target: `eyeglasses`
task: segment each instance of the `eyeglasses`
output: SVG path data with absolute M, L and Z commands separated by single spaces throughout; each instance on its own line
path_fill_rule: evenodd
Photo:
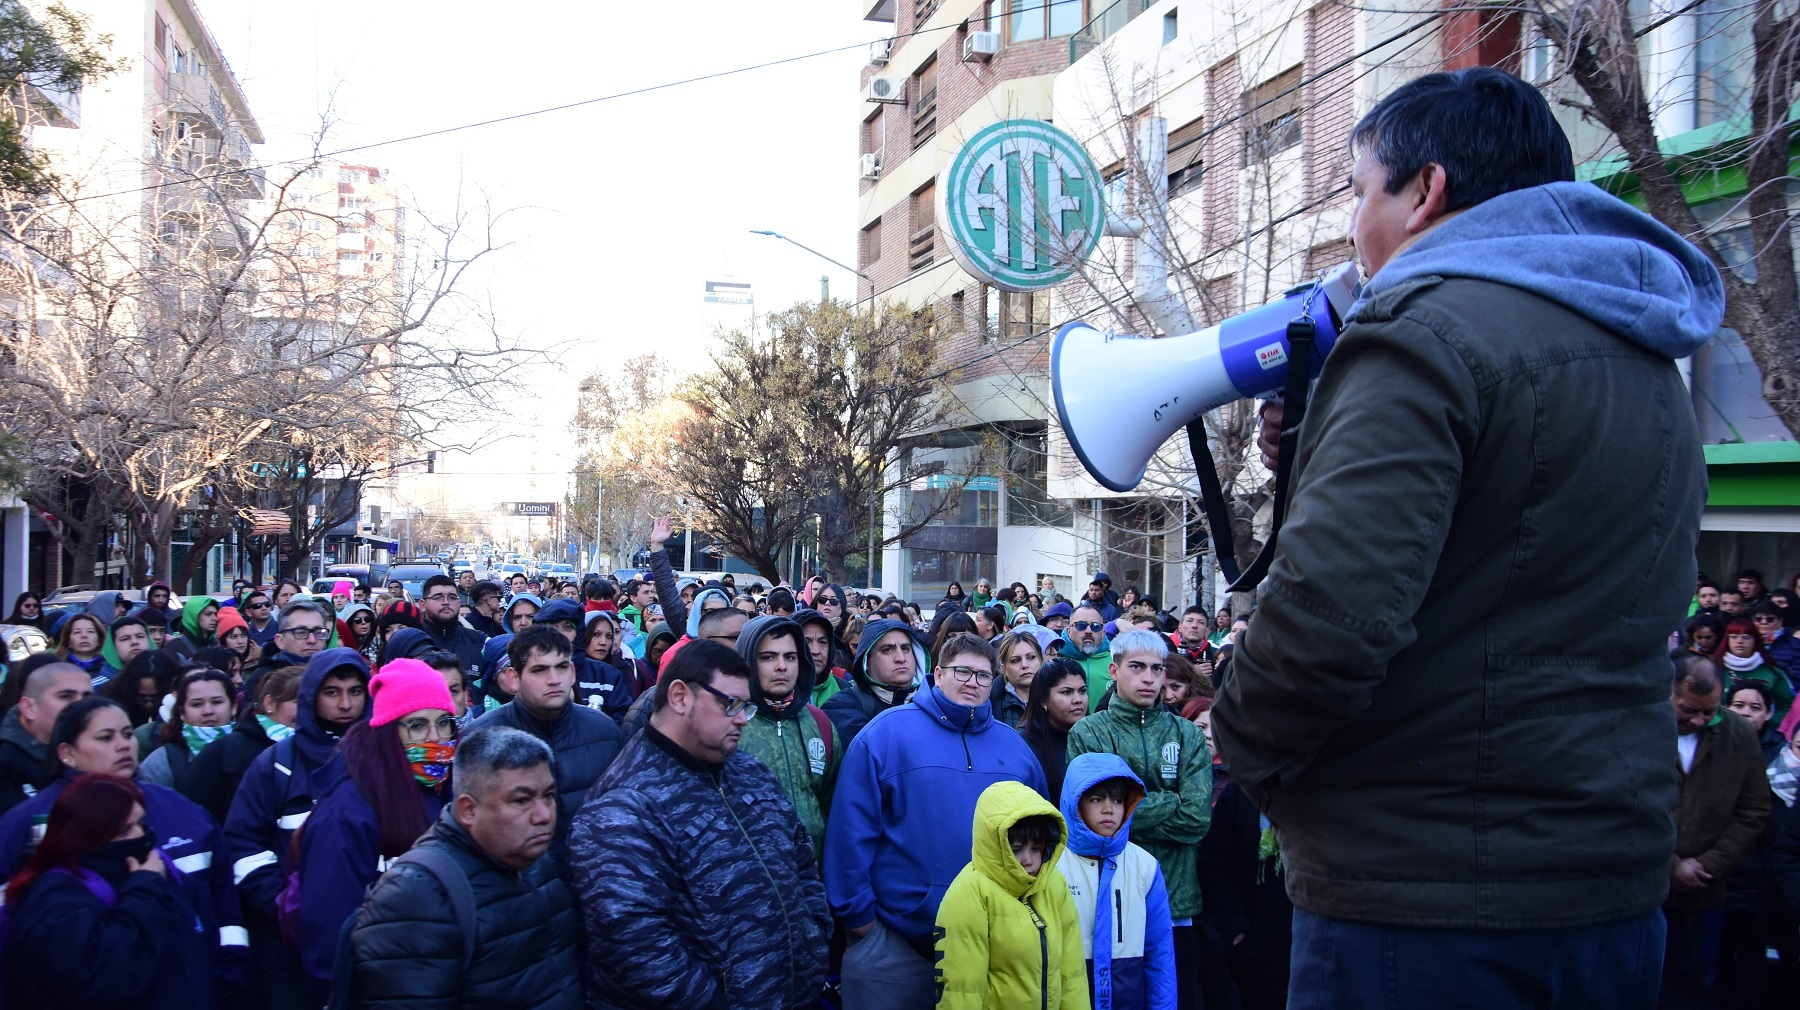
M 434 721 L 423 717 L 402 720 L 399 725 L 404 735 L 411 740 L 432 739 L 440 741 L 455 739 L 458 731 L 458 723 L 453 716 L 445 715 Z
M 329 636 L 328 629 L 321 627 L 292 627 L 280 629 L 281 633 L 290 635 L 299 638 L 320 638 Z
M 1781 623 L 1779 619 L 1771 615 L 1759 615 L 1752 618 L 1752 622 L 1758 624 L 1774 624 Z
M 752 703 L 749 699 L 739 698 L 726 694 L 708 684 L 695 682 L 695 686 L 700 687 L 720 700 L 724 713 L 728 717 L 734 718 L 744 713 L 751 707 Z
M 739 641 L 740 634 L 730 634 L 728 635 L 714 635 L 702 636 L 708 640 L 735 645 Z
M 996 674 L 991 671 L 984 671 L 964 666 L 950 666 L 942 668 L 957 680 L 963 683 L 975 682 L 979 684 L 990 684 L 995 678 Z
M 457 593 L 443 594 L 445 593 L 437 593 L 424 597 L 425 602 L 431 602 L 438 603 L 459 601 L 460 597 Z
M 1099 622 L 1079 621 L 1074 621 L 1069 624 L 1069 628 L 1078 631 L 1099 631 L 1104 630 L 1104 623 Z

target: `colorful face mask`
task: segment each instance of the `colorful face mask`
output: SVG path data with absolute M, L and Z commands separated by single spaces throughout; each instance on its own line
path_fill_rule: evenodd
M 414 776 L 422 785 L 436 788 L 449 778 L 456 749 L 456 740 L 444 742 L 428 742 L 405 745 L 405 755 Z

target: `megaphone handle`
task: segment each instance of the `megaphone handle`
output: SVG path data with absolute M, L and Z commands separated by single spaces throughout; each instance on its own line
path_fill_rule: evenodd
M 1287 330 L 1289 362 L 1287 386 L 1275 479 L 1270 535 L 1250 566 L 1232 580 L 1229 592 L 1252 591 L 1266 576 L 1272 563 L 1280 530 L 1285 520 L 1293 461 L 1297 453 L 1298 431 L 1306 413 L 1310 390 L 1316 328 L 1312 318 L 1303 316 L 1290 322 Z

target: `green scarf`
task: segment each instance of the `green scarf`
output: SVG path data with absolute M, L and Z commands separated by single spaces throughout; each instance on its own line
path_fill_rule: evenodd
M 210 727 L 202 727 L 184 724 L 182 728 L 182 734 L 191 755 L 198 755 L 207 745 L 230 731 L 230 726 Z
M 278 742 L 293 735 L 295 728 L 278 722 L 261 713 L 256 713 L 255 718 L 267 737 L 272 742 Z

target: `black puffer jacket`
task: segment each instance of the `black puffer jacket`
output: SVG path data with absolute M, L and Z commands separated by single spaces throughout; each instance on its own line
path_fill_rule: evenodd
M 558 818 L 556 828 L 556 841 L 559 848 L 589 789 L 619 754 L 623 741 L 618 725 L 601 711 L 570 703 L 555 720 L 544 720 L 530 713 L 515 699 L 479 718 L 465 730 L 465 735 L 481 728 L 501 726 L 526 732 L 548 744 L 555 757 L 554 770 L 558 795 Z
M 423 867 L 403 862 L 379 878 L 365 901 L 351 936 L 355 965 L 355 1005 L 364 1008 L 389 1007 L 424 1008 L 511 1007 L 523 1010 L 576 1010 L 582 1006 L 577 914 L 571 895 L 549 859 L 541 859 L 521 873 L 489 859 L 455 820 L 449 806 L 417 845 L 443 851 L 466 873 L 472 893 L 476 931 L 473 958 L 465 971 L 461 966 L 464 944 L 451 902 L 440 880 Z
M 689 1008 L 777 1010 L 816 1004 L 826 970 L 830 915 L 808 835 L 773 774 L 759 761 L 739 749 L 718 767 L 701 764 L 651 726 L 635 737 L 596 786 L 569 836 L 569 880 L 579 896 L 588 944 L 586 979 L 593 988 L 592 1008 Z

